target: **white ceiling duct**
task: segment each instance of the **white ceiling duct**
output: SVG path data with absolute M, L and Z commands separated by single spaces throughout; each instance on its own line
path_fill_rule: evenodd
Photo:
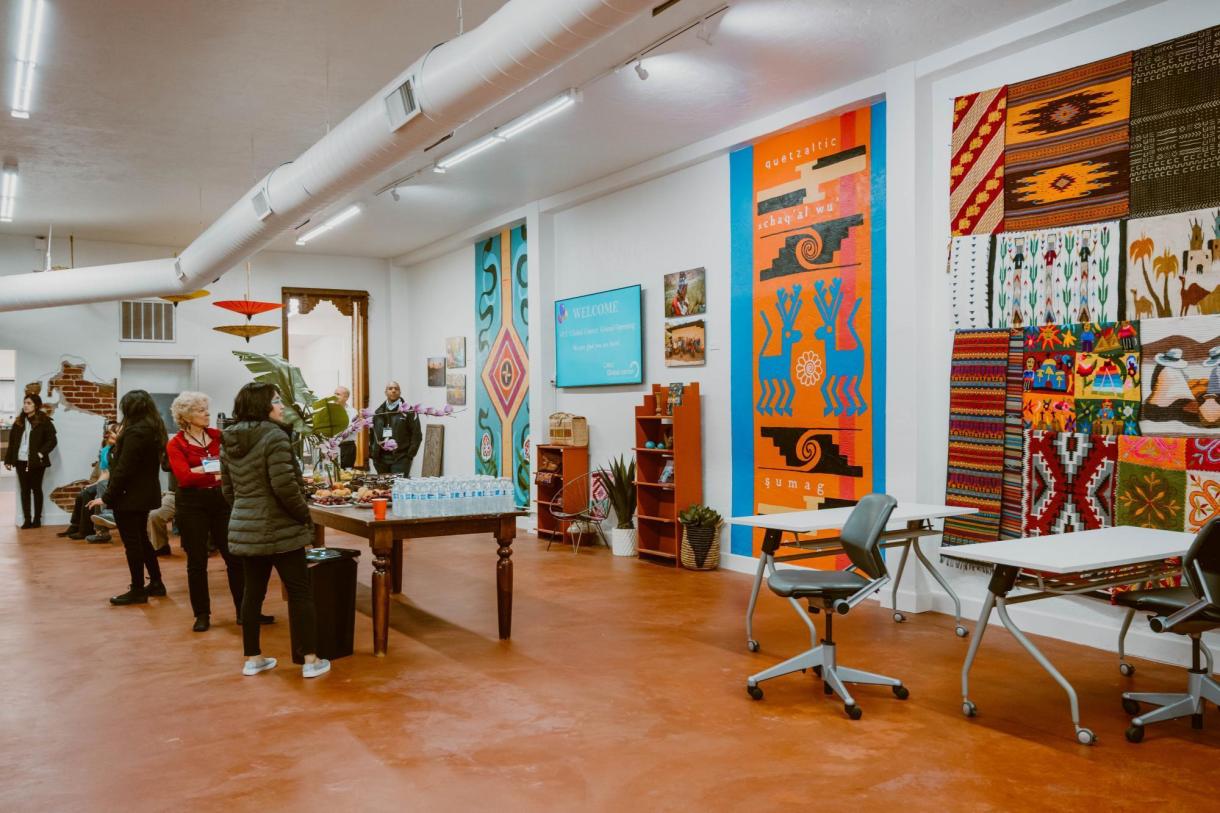
M 0 312 L 182 293 L 203 287 L 253 255 L 286 230 L 296 228 L 344 195 L 543 76 L 585 48 L 626 24 L 655 0 L 511 0 L 479 27 L 430 51 L 370 98 L 293 162 L 282 165 L 262 179 L 175 258 L 0 278 Z

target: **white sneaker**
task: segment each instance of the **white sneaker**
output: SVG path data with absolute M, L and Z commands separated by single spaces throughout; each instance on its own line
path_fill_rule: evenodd
M 268 671 L 276 667 L 277 663 L 276 658 L 266 658 L 260 665 L 247 660 L 241 673 L 246 676 L 252 676 L 264 671 Z
M 330 671 L 330 661 L 326 659 L 319 659 L 312 663 L 305 663 L 302 668 L 302 674 L 303 678 L 313 678 L 324 674 Z

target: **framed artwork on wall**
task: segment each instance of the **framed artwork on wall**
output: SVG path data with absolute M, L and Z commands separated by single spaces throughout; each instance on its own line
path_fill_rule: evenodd
M 430 387 L 441 387 L 446 386 L 446 357 L 429 357 L 427 360 L 427 385 Z
M 690 366 L 706 364 L 706 336 L 704 319 L 667 323 L 665 329 L 665 366 Z
M 665 297 L 665 319 L 705 314 L 706 310 L 706 294 L 705 269 L 701 267 L 665 275 L 664 287 Z
M 446 403 L 452 406 L 464 406 L 466 403 L 466 377 L 464 373 L 447 373 L 447 384 Z
M 457 337 L 451 337 L 446 339 L 446 364 L 449 369 L 462 369 L 466 367 L 466 343 L 464 335 Z

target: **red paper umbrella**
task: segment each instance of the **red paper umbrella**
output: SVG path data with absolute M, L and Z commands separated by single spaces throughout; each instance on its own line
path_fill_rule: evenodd
M 248 321 L 252 316 L 274 310 L 283 307 L 282 303 L 279 303 L 243 299 L 239 300 L 226 300 L 213 302 L 214 305 L 246 316 Z

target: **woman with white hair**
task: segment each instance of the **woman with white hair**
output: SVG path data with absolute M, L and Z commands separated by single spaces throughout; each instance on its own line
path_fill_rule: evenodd
M 209 398 L 204 393 L 185 391 L 172 402 L 171 411 L 179 430 L 167 443 L 167 456 L 177 484 L 176 499 L 177 522 L 181 535 L 181 543 L 187 555 L 188 590 L 195 619 L 193 630 L 200 633 L 209 629 L 211 611 L 207 577 L 209 539 L 224 561 L 237 619 L 240 624 L 244 581 L 242 564 L 230 552 L 228 542 L 229 505 L 222 495 L 220 467 L 221 432 L 211 426 Z

